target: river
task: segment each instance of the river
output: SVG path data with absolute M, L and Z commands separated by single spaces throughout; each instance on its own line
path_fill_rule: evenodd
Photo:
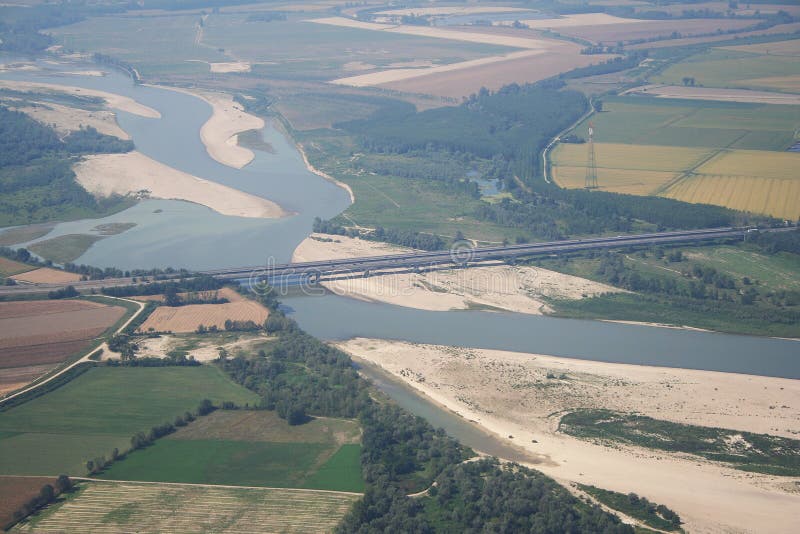
M 294 249 L 310 232 L 314 217 L 330 218 L 342 212 L 351 203 L 345 190 L 307 170 L 295 145 L 270 123 L 264 130 L 263 137 L 274 149 L 274 154 L 255 150 L 256 158 L 240 171 L 223 165 L 208 156 L 198 131 L 211 114 L 211 107 L 203 100 L 178 92 L 152 87 L 134 85 L 126 75 L 113 71 L 102 77 L 70 75 L 63 72 L 97 69 L 95 64 L 54 64 L 41 60 L 35 63 L 40 70 L 0 72 L 0 79 L 69 85 L 115 93 L 130 97 L 161 112 L 161 119 L 145 118 L 120 111 L 116 112 L 120 126 L 130 134 L 138 150 L 152 158 L 185 172 L 272 200 L 296 215 L 280 219 L 256 219 L 221 215 L 205 207 L 180 201 L 150 200 L 106 218 L 61 223 L 40 240 L 72 233 L 90 233 L 91 227 L 110 222 L 134 222 L 137 226 L 121 234 L 101 239 L 75 261 L 102 267 L 113 266 L 124 268 L 180 267 L 204 269 L 263 264 L 270 255 L 278 262 L 288 262 Z M 0 64 L 21 59 L 0 55 Z

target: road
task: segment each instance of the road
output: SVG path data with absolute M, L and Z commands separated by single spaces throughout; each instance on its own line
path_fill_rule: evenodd
M 104 352 L 109 350 L 105 340 L 100 346 L 92 348 L 80 358 L 51 375 L 46 378 L 12 394 L 0 399 L 0 405 L 23 394 L 36 389 L 53 380 L 75 367 L 90 360 L 89 357 L 101 348 Z M 105 297 L 136 304 L 138 308 L 125 323 L 118 328 L 114 333 L 115 335 L 120 333 L 145 309 L 145 303 L 133 300 L 124 299 L 115 297 Z
M 457 248 L 453 250 L 409 253 L 311 262 L 238 267 L 195 272 L 227 280 L 265 280 L 272 282 L 293 278 L 314 281 L 327 277 L 359 273 L 367 275 L 389 270 L 408 269 L 420 269 L 448 265 L 456 265 L 467 267 L 489 261 L 509 261 L 516 258 L 591 250 L 611 249 L 632 246 L 647 246 L 744 237 L 749 229 L 745 228 L 724 227 L 700 230 L 665 232 L 514 245 L 473 248 Z M 8 286 L 0 287 L 0 296 L 28 293 L 43 293 L 71 285 L 81 292 L 133 284 L 132 278 L 109 278 L 69 283 Z M 793 227 L 760 230 L 770 232 L 792 230 Z

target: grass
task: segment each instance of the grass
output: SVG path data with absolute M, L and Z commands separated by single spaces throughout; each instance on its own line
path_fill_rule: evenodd
M 748 52 L 721 48 L 704 51 L 667 68 L 652 81 L 659 83 L 681 84 L 684 77 L 694 77 L 698 85 L 717 87 L 728 87 L 796 92 L 800 87 L 800 79 L 788 86 L 780 83 L 779 79 L 800 76 L 800 64 L 793 56 L 782 56 L 760 53 L 755 49 Z
M 472 216 L 481 202 L 464 193 L 453 192 L 433 181 L 412 179 L 361 173 L 351 165 L 350 152 L 357 150 L 351 139 L 345 136 L 314 133 L 305 133 L 300 136 L 307 150 L 309 158 L 315 166 L 329 173 L 352 187 L 357 201 L 336 220 L 347 227 L 356 224 L 366 227 L 382 227 L 433 233 L 445 237 L 453 237 L 459 231 L 470 238 L 499 244 L 504 238 L 513 241 L 520 231 L 477 219 Z
M 642 522 L 650 527 L 664 531 L 681 531 L 680 526 L 681 520 L 676 514 L 672 522 L 662 515 L 672 512 L 662 506 L 657 505 L 639 497 L 632 498 L 635 494 L 628 495 L 621 493 L 604 489 L 589 485 L 578 484 L 579 488 L 603 504 Z
M 73 261 L 85 253 L 94 243 L 102 238 L 103 236 L 79 234 L 68 234 L 35 243 L 27 247 L 30 251 L 47 260 L 51 260 L 55 263 L 63 264 Z
M 690 454 L 714 461 L 724 462 L 737 469 L 781 476 L 800 476 L 800 440 L 725 429 L 689 425 L 654 419 L 646 416 L 622 413 L 599 409 L 589 409 L 569 413 L 563 416 L 559 424 L 559 431 L 584 439 L 610 440 L 658 450 Z
M 53 224 L 41 224 L 39 225 L 33 225 L 14 227 L 3 231 L 0 235 L 0 246 L 8 246 L 26 242 L 44 236 L 52 230 Z
M 72 531 L 97 532 L 110 531 L 163 532 L 185 533 L 230 531 L 287 532 L 305 531 L 311 529 L 318 531 L 331 531 L 359 496 L 342 493 L 319 492 L 303 490 L 229 488 L 107 482 L 82 482 L 79 486 L 80 490 L 63 504 L 49 507 L 32 523 L 20 525 L 19 531 L 55 532 Z
M 124 450 L 128 447 L 131 434 L 168 421 L 188 410 L 194 410 L 203 398 L 209 398 L 216 402 L 230 400 L 238 404 L 255 403 L 257 396 L 233 383 L 219 370 L 210 366 L 195 367 L 137 368 L 94 368 L 52 392 L 0 414 L 0 431 L 20 433 L 0 441 L 0 474 L 41 475 L 65 473 L 75 475 L 84 475 L 86 461 L 102 454 L 108 455 L 114 447 Z

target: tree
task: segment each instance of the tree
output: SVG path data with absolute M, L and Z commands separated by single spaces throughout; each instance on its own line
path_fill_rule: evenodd
M 66 475 L 62 474 L 57 477 L 55 484 L 56 491 L 60 494 L 71 490 L 73 486 L 71 479 Z
M 164 301 L 167 306 L 180 306 L 182 302 L 180 297 L 177 291 L 177 286 L 173 284 L 169 284 L 164 292 Z
M 213 403 L 208 399 L 203 399 L 197 409 L 197 413 L 199 416 L 203 416 L 207 415 L 215 410 Z

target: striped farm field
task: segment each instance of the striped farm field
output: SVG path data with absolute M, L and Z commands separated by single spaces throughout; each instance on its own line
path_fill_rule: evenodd
M 229 533 L 260 532 L 331 532 L 360 495 L 353 493 L 284 489 L 250 488 L 236 488 L 171 484 L 120 483 L 112 482 L 82 482 L 78 494 L 63 503 L 52 506 L 31 521 L 17 526 L 13 532 L 30 532 L 157 533 L 161 532 L 180 533 L 212 532 Z
M 701 161 L 710 153 L 708 149 L 670 146 L 650 146 L 615 143 L 595 143 L 598 181 L 601 190 L 638 195 L 649 195 Z M 584 186 L 585 180 L 587 156 L 587 144 L 560 144 L 553 154 L 553 178 L 559 186 L 567 188 L 579 188 Z
M 668 188 L 663 194 L 667 197 L 694 203 L 711 203 L 736 209 L 766 214 L 790 220 L 797 220 L 800 216 L 800 154 L 759 151 L 731 151 L 719 155 L 700 167 L 695 174 L 680 181 Z

